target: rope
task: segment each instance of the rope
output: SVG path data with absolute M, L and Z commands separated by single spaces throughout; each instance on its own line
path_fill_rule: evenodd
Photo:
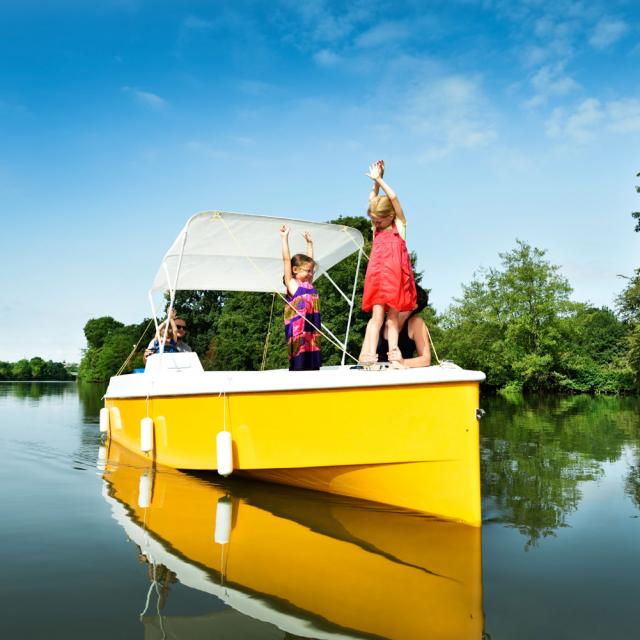
M 132 357 L 136 351 L 142 339 L 148 330 L 150 326 L 154 321 L 154 319 L 151 319 L 144 330 L 140 337 L 138 341 L 133 347 L 131 351 L 126 359 L 118 371 L 115 375 L 119 376 L 129 363 Z
M 439 366 L 441 362 L 439 358 L 429 330 L 425 322 L 425 326 L 427 331 L 429 342 L 434 354 L 436 360 Z
M 272 301 L 269 320 L 268 329 L 264 345 L 263 352 L 261 367 L 261 372 L 265 369 L 267 353 L 268 352 L 269 340 L 270 339 L 272 322 L 274 305 L 275 301 L 275 291 L 272 297 Z

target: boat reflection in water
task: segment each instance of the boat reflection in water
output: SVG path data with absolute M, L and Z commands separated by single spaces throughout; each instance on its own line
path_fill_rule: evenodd
M 238 481 L 221 484 L 217 476 L 196 477 L 170 469 L 144 468 L 142 459 L 112 442 L 98 462 L 104 470 L 104 494 L 115 518 L 140 550 L 141 558 L 149 563 L 149 573 L 158 598 L 165 598 L 171 580 L 213 595 L 230 608 L 212 602 L 213 614 L 191 617 L 143 616 L 146 637 L 323 638 L 481 638 L 483 630 L 481 572 L 481 529 L 345 498 L 279 486 Z

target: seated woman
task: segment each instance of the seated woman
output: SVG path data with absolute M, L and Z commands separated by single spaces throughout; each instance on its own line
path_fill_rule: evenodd
M 417 305 L 411 312 L 399 312 L 399 325 L 400 329 L 397 349 L 390 351 L 387 339 L 387 328 L 385 322 L 380 331 L 377 349 L 378 362 L 388 362 L 402 368 L 410 368 L 430 366 L 431 356 L 429 336 L 427 327 L 423 319 L 418 314 L 428 305 L 428 292 L 416 285 L 417 299 Z

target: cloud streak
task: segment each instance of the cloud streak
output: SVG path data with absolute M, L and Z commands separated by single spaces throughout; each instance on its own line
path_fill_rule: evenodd
M 157 94 L 150 92 L 127 86 L 122 87 L 122 91 L 132 96 L 137 103 L 156 111 L 160 111 L 164 109 L 168 106 L 168 102 Z

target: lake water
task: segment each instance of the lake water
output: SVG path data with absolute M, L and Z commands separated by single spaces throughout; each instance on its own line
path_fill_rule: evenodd
M 482 406 L 488 411 L 482 422 L 483 524 L 482 531 L 411 513 L 339 497 L 234 479 L 222 482 L 216 475 L 152 471 L 138 458 L 116 447 L 102 447 L 97 425 L 102 388 L 60 383 L 0 383 L 0 568 L 0 629 L 3 638 L 178 638 L 182 639 L 389 638 L 630 638 L 638 636 L 640 616 L 640 401 L 626 398 L 483 398 Z

